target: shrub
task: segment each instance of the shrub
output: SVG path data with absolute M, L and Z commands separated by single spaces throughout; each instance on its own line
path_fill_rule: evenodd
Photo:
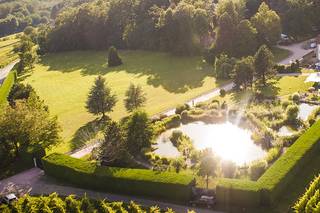
M 249 168 L 249 170 L 250 176 L 252 180 L 256 180 L 264 173 L 266 169 L 268 164 L 267 163 L 265 160 L 260 160 L 256 161 L 252 162 L 252 163 Z
M 188 110 L 186 111 L 190 110 L 190 106 L 188 104 L 184 104 L 182 105 L 178 105 L 176 108 L 175 113 L 177 114 L 181 114 L 183 111 Z
M 309 184 L 311 185 L 307 188 L 305 193 L 299 199 L 295 204 L 293 208 L 296 213 L 311 212 L 320 212 L 320 174 Z
M 221 89 L 220 92 L 220 97 L 225 97 L 226 94 L 226 90 L 225 89 Z
M 133 195 L 149 196 L 155 198 L 173 200 L 182 202 L 189 201 L 191 194 L 191 185 L 193 182 L 193 177 L 188 175 L 181 175 L 170 172 L 159 172 L 150 170 L 138 169 L 129 169 L 99 166 L 94 163 L 79 159 L 76 159 L 66 155 L 54 153 L 42 159 L 44 168 L 46 174 L 82 187 L 86 188 L 118 193 L 123 193 Z
M 293 102 L 298 103 L 300 100 L 300 94 L 298 93 L 294 93 L 292 96 L 292 98 Z
M 287 107 L 286 114 L 286 121 L 289 125 L 293 125 L 297 123 L 297 119 L 299 111 L 299 109 L 297 105 L 290 105 Z
M 118 54 L 117 49 L 115 47 L 111 46 L 109 49 L 108 54 L 108 66 L 111 67 L 118 66 L 124 63 L 122 61 Z

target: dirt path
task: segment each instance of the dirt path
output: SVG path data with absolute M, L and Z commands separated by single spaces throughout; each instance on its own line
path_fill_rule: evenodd
M 133 196 L 120 195 L 89 190 L 84 189 L 62 184 L 56 180 L 52 178 L 46 176 L 43 171 L 37 168 L 34 168 L 0 181 L 0 193 L 7 193 L 11 192 L 21 196 L 27 193 L 31 195 L 47 195 L 56 192 L 60 195 L 64 195 L 67 196 L 71 194 L 74 194 L 78 196 L 82 196 L 86 193 L 90 197 L 96 199 L 107 199 L 111 201 L 120 201 L 129 202 L 132 200 L 142 205 L 147 206 L 154 206 L 156 205 L 163 209 L 170 208 L 174 210 L 178 213 L 182 213 L 192 209 L 199 213 L 217 213 L 219 212 L 205 209 L 194 208 L 187 206 L 179 205 L 160 201 L 141 198 Z

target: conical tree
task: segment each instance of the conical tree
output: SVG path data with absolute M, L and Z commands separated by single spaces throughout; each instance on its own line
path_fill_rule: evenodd
M 98 76 L 96 79 L 94 84 L 89 93 L 87 102 L 86 103 L 86 107 L 89 112 L 95 115 L 100 115 L 101 113 L 104 118 L 107 112 L 111 112 L 116 103 L 116 95 L 111 94 L 111 89 L 106 85 L 105 80 L 102 76 Z
M 125 105 L 126 108 L 128 112 L 131 112 L 141 107 L 143 107 L 146 101 L 145 93 L 143 91 L 141 86 L 139 85 L 135 86 L 134 84 L 131 84 L 126 92 L 126 97 L 124 101 Z
M 112 45 L 109 49 L 108 54 L 108 66 L 111 67 L 118 66 L 122 64 L 123 63 L 119 55 L 118 54 L 117 49 L 113 46 Z
M 272 77 L 276 74 L 274 68 L 273 68 L 275 63 L 274 62 L 274 56 L 273 54 L 266 45 L 262 45 L 257 52 L 255 56 L 254 62 L 255 70 L 255 76 L 261 83 L 262 86 L 265 86 L 268 78 Z

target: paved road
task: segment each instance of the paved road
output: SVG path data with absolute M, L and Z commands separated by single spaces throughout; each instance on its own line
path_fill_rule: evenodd
M 66 195 L 74 194 L 78 196 L 82 196 L 86 193 L 90 197 L 96 199 L 102 199 L 106 198 L 111 201 L 120 201 L 129 202 L 132 200 L 142 205 L 147 206 L 154 206 L 156 205 L 163 209 L 170 208 L 174 210 L 179 213 L 187 212 L 188 209 L 192 209 L 199 213 L 217 213 L 219 212 L 205 209 L 194 208 L 186 206 L 152 200 L 141 198 L 129 196 L 119 195 L 99 192 L 78 188 L 71 186 L 63 185 L 54 179 L 50 178 L 45 175 L 43 171 L 37 168 L 31 169 L 6 179 L 0 181 L 0 193 L 5 193 L 12 192 L 20 196 L 27 193 L 31 195 L 47 195 L 56 192 L 61 195 Z
M 286 46 L 277 46 L 280 48 L 288 50 L 291 52 L 291 55 L 287 58 L 279 62 L 279 64 L 287 65 L 291 63 L 293 61 L 301 59 L 302 57 L 311 52 L 315 50 L 311 49 L 305 50 L 303 47 L 303 46 L 306 41 L 304 41 L 302 42 L 293 44 Z
M 1 69 L 0 70 L 0 84 L 1 86 L 3 82 L 6 78 L 9 73 L 15 65 L 16 63 L 17 65 L 18 61 L 19 60 L 15 61 L 5 67 Z

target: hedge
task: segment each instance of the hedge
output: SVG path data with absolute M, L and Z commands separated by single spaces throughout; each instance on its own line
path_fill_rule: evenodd
M 312 158 L 320 153 L 320 120 L 308 130 L 287 150 L 285 154 L 280 157 L 256 182 L 243 180 L 222 179 L 218 182 L 217 189 L 217 198 L 220 203 L 227 205 L 231 204 L 255 206 L 262 205 L 269 205 L 275 202 L 281 195 L 288 185 L 299 171 L 303 169 L 303 168 Z
M 6 103 L 7 102 L 7 98 L 12 87 L 15 81 L 16 76 L 16 72 L 10 72 L 7 77 L 4 81 L 3 83 L 0 87 L 0 107 Z
M 48 156 L 47 156 L 42 159 L 44 169 L 46 174 L 82 187 L 92 189 L 123 194 L 146 196 L 156 198 L 167 200 L 174 200 L 180 202 L 185 202 L 191 199 L 191 186 L 193 182 L 193 177 L 188 175 L 183 175 L 170 172 L 160 172 L 143 169 L 129 169 L 99 166 L 95 163 L 79 159 L 76 159 L 66 155 L 54 153 Z

